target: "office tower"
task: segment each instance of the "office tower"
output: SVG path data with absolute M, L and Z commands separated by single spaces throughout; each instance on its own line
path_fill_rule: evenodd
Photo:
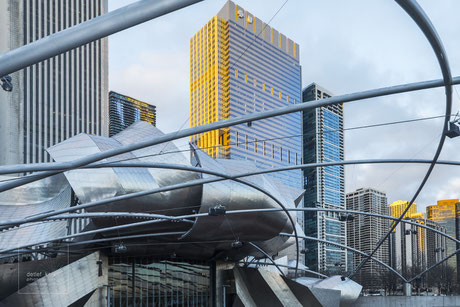
M 388 230 L 389 224 L 388 220 L 378 217 L 363 215 L 355 215 L 353 220 L 347 221 L 347 245 L 368 254 L 372 252 L 375 247 Z M 387 198 L 385 193 L 371 188 L 362 188 L 346 194 L 346 206 L 347 210 L 352 210 L 378 214 L 387 215 Z M 383 275 L 386 269 L 374 261 L 368 261 L 359 272 L 357 276 L 357 282 L 367 289 L 381 289 L 382 285 L 379 276 Z M 388 240 L 386 240 L 380 248 L 376 252 L 373 256 L 385 263 L 389 262 Z M 353 267 L 357 267 L 364 257 L 360 255 L 353 255 Z
M 390 266 L 391 266 L 406 277 L 414 276 L 436 263 L 447 256 L 446 245 L 448 240 L 440 234 L 426 229 L 413 224 L 409 224 L 402 221 L 396 226 L 395 231 L 390 234 Z M 431 227 L 441 232 L 446 233 L 446 228 L 439 224 L 431 220 L 425 219 L 407 218 L 406 220 Z M 428 276 L 423 276 L 422 281 L 424 286 L 432 286 L 426 278 Z
M 447 200 L 438 200 L 437 205 L 427 206 L 427 219 L 437 222 L 440 225 L 445 227 L 447 234 L 455 238 L 460 238 L 460 208 L 459 199 L 451 199 Z M 456 280 L 460 281 L 458 269 L 458 267 L 460 264 L 460 257 L 457 256 L 459 255 L 455 255 L 447 260 L 447 264 L 454 272 Z M 451 240 L 447 240 L 447 255 L 451 254 L 460 248 L 460 246 Z
M 190 89 L 191 93 L 190 114 L 190 125 L 193 127 L 251 113 L 264 111 L 289 105 L 299 103 L 301 86 L 301 68 L 299 64 L 299 46 L 291 40 L 229 0 L 220 11 L 201 29 L 190 40 Z M 257 166 L 265 168 L 293 165 L 301 162 L 301 125 L 300 114 L 295 113 L 208 132 L 193 136 L 190 140 L 214 158 L 225 158 L 255 161 Z M 301 189 L 301 172 L 296 170 L 272 174 L 286 185 Z
M 33 163 L 51 161 L 45 149 L 65 139 L 82 132 L 107 136 L 108 85 L 107 38 L 88 44 L 11 74 L 13 86 L 12 92 L 7 92 L 0 89 L 0 139 L 4 149 L 0 154 L 0 164 Z M 2 33 L 0 37 L 0 54 L 4 53 L 105 13 L 107 9 L 107 0 L 30 1 L 16 0 L 0 1 L 0 26 Z
M 426 262 L 425 266 L 428 268 L 437 263 L 441 260 L 447 256 L 447 241 L 451 241 L 445 237 L 435 232 L 419 227 L 419 245 L 426 255 Z M 432 228 L 447 234 L 447 229 L 443 226 L 438 223 L 428 219 L 419 219 L 418 222 Z
M 318 163 L 344 160 L 343 117 L 343 104 L 338 104 L 303 111 L 303 163 Z M 305 193 L 304 202 L 304 207 L 314 207 L 338 209 L 345 209 L 344 176 L 344 166 L 328 166 L 328 167 L 308 168 L 303 171 Z M 305 231 L 308 235 L 317 237 L 321 239 L 346 244 L 346 222 L 339 220 L 339 214 L 328 212 L 306 212 L 304 216 Z M 306 265 L 316 270 L 338 274 L 346 270 L 347 258 L 346 251 L 332 246 L 310 241 L 305 243 L 309 251 L 306 255 Z M 331 97 L 332 93 L 313 83 L 303 90 L 302 97 L 303 103 Z
M 301 68 L 299 62 L 299 46 L 290 39 L 231 1 L 227 1 L 223 8 L 201 29 L 190 40 L 190 126 L 194 127 L 247 114 L 264 111 L 299 103 L 301 88 Z M 264 168 L 282 167 L 301 163 L 301 120 L 299 112 L 252 122 L 199 134 L 191 137 L 191 141 L 214 158 L 222 158 L 254 161 L 257 167 Z M 270 174 L 275 178 L 290 187 L 302 189 L 302 179 L 300 169 Z M 295 259 L 295 249 L 291 248 L 279 254 L 280 257 L 287 255 L 289 260 Z M 297 221 L 302 225 L 303 213 L 297 212 Z
M 156 126 L 156 107 L 147 103 L 113 91 L 109 91 L 109 135 L 110 137 L 122 131 L 137 121 L 144 121 Z
M 399 218 L 407 207 L 410 202 L 406 201 L 398 200 L 399 201 L 395 201 L 389 205 L 390 207 L 390 215 L 394 217 L 398 217 Z M 417 213 L 417 210 L 416 203 L 413 203 L 410 208 L 406 213 L 403 218 L 419 218 L 423 216 L 423 214 Z

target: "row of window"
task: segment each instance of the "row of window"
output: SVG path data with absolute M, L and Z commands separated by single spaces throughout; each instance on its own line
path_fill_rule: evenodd
M 286 161 L 290 163 L 300 164 L 300 156 L 296 153 L 292 153 L 291 150 L 286 150 L 281 146 L 277 146 L 266 141 L 261 141 L 256 138 L 250 140 L 248 134 L 240 134 L 237 130 L 236 135 L 236 142 L 235 146 L 244 148 L 248 151 L 251 146 L 255 153 L 263 154 L 265 156 L 269 156 L 271 155 L 274 160 L 276 156 L 281 161 Z

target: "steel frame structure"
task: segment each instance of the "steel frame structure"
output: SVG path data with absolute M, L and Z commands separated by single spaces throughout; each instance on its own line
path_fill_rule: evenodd
M 446 53 L 440 38 L 427 15 L 415 0 L 395 0 L 414 21 L 426 37 L 437 57 L 442 73 L 443 79 L 418 82 L 376 89 L 333 97 L 309 104 L 299 104 L 268 111 L 255 113 L 193 128 L 186 129 L 167 134 L 161 137 L 144 141 L 119 148 L 92 155 L 66 163 L 49 163 L 30 165 L 13 165 L 0 167 L 0 174 L 17 173 L 39 171 L 39 173 L 0 183 L 0 192 L 51 176 L 68 170 L 86 167 L 98 167 L 95 163 L 101 160 L 131 151 L 204 132 L 313 108 L 395 94 L 444 86 L 446 95 L 446 110 L 442 132 L 435 155 L 431 160 L 377 160 L 371 162 L 345 161 L 341 163 L 313 164 L 308 167 L 316 167 L 328 165 L 371 163 L 430 163 L 429 168 L 406 209 L 370 254 L 364 254 L 365 258 L 348 277 L 353 277 L 360 268 L 369 260 L 400 221 L 424 187 L 435 165 L 439 164 L 460 165 L 458 161 L 438 161 L 446 138 L 452 103 L 452 85 L 460 84 L 460 77 L 452 78 Z M 201 0 L 179 0 L 169 1 L 163 0 L 154 2 L 148 1 L 141 1 L 75 26 L 9 52 L 0 57 L 0 76 L 8 74 L 95 40 L 200 1 Z M 13 226 L 19 226 L 24 223 L 45 221 L 55 215 L 101 204 L 106 200 L 90 203 L 21 220 L 1 222 L 4 230 Z M 220 180 L 234 180 L 246 184 L 238 179 L 252 174 L 241 174 L 233 177 L 223 174 L 213 174 L 221 177 L 196 181 L 123 196 L 134 197 L 181 188 L 191 184 L 200 185 Z M 460 251 L 460 249 L 409 280 L 401 276 L 404 281 L 411 282 L 445 261 Z M 154 222 L 177 218 L 162 216 L 157 220 L 145 222 Z M 267 172 L 280 171 L 294 168 L 286 168 L 264 171 Z M 117 227 L 134 227 L 137 223 L 133 223 Z M 195 215 L 181 218 L 185 222 Z M 282 235 L 294 236 L 298 241 L 299 235 L 284 234 Z M 284 211 L 289 215 L 287 208 L 282 207 Z M 333 242 L 322 242 L 326 244 L 337 244 Z M 318 239 L 305 236 L 304 239 Z M 151 235 L 168 235 L 164 233 Z M 297 258 L 299 256 L 297 244 Z M 449 236 L 452 240 L 459 241 Z M 148 167 L 139 165 L 136 167 Z M 0 253 L 9 252 L 5 250 Z

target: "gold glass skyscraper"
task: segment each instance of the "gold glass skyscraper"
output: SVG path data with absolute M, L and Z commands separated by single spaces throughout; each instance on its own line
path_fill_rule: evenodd
M 223 8 L 201 29 L 190 40 L 190 125 L 193 127 L 255 112 L 265 111 L 301 102 L 301 68 L 299 64 L 299 48 L 297 44 L 231 1 L 227 1 Z M 190 141 L 215 158 L 225 158 L 254 161 L 257 166 L 265 168 L 301 164 L 301 114 L 294 113 L 208 132 L 192 136 Z M 271 174 L 290 187 L 302 188 L 301 170 L 294 170 Z
M 406 201 L 398 200 L 390 204 L 390 215 L 394 217 L 398 217 L 399 218 L 407 207 L 410 202 Z M 421 217 L 417 214 L 417 210 L 416 203 L 413 203 L 409 210 L 408 211 L 404 216 L 403 218 L 416 218 Z

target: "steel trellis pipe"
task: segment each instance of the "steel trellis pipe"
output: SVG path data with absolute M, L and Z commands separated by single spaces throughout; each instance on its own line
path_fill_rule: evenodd
M 147 21 L 199 2 L 203 0 L 142 0 L 94 18 L 58 32 L 8 52 L 0 56 L 0 76 L 4 76 L 24 68 L 55 56 L 78 47 L 105 37 Z
M 344 103 L 371 98 L 425 89 L 442 86 L 442 80 L 431 80 L 376 89 L 333 97 L 312 102 L 307 104 L 303 103 L 251 114 L 224 120 L 196 127 L 184 129 L 151 139 L 98 153 L 89 155 L 71 162 L 57 163 L 50 163 L 53 169 L 52 171 L 47 171 L 32 175 L 22 177 L 13 181 L 0 184 L 0 192 L 4 191 L 60 173 L 64 171 L 74 169 L 111 157 L 131 151 L 158 144 L 209 131 L 272 117 L 305 110 L 332 105 L 339 103 Z M 31 168 L 40 166 L 34 165 L 30 167 L 26 165 L 10 165 L 0 167 L 0 173 L 5 170 L 9 172 L 19 173 L 28 172 Z M 460 76 L 453 80 L 452 84 L 460 84 Z
M 0 226 L 15 226 L 18 224 L 37 221 L 43 218 L 49 217 L 57 214 L 69 212 L 87 208 L 103 204 L 110 201 L 115 201 L 138 197 L 156 193 L 174 190 L 203 184 L 226 180 L 225 178 L 210 178 L 205 179 L 190 181 L 182 184 L 178 184 L 159 188 L 115 197 L 63 209 L 53 211 L 42 214 L 38 214 L 28 218 L 3 222 L 0 222 Z M 235 178 L 246 177 L 250 176 L 297 169 L 304 169 L 312 167 L 321 167 L 339 165 L 347 165 L 379 163 L 431 163 L 431 160 L 421 159 L 368 159 L 364 160 L 339 161 L 329 162 L 303 164 L 277 168 L 265 169 L 258 171 L 238 174 L 230 177 Z M 137 162 L 112 163 L 105 163 L 100 165 L 96 164 L 87 166 L 88 168 L 111 167 L 142 167 L 161 168 L 200 172 L 206 172 L 202 168 L 180 165 L 160 163 Z M 449 161 L 439 160 L 437 164 L 454 165 L 460 165 L 460 161 Z
M 435 28 L 428 17 L 423 10 L 415 0 L 395 0 L 412 18 L 428 40 L 436 56 L 442 72 L 444 83 L 446 99 L 446 107 L 445 116 L 441 137 L 437 149 L 430 165 L 421 183 L 410 202 L 403 212 L 400 217 L 392 226 L 383 238 L 381 238 L 368 257 L 364 258 L 355 269 L 347 276 L 350 278 L 356 274 L 368 260 L 378 249 L 389 236 L 399 223 L 408 211 L 422 190 L 431 174 L 442 150 L 446 138 L 452 106 L 452 78 L 446 52 L 445 51 L 441 40 Z
M 110 213 L 85 213 L 61 215 L 50 217 L 37 222 L 38 223 L 60 220 L 79 218 L 81 219 L 90 218 L 121 217 L 135 217 L 151 219 L 158 219 L 162 221 L 166 221 L 170 220 L 177 221 L 182 221 L 193 222 L 190 220 L 186 220 L 186 218 L 192 218 L 200 216 L 207 216 L 207 214 L 203 214 L 187 215 L 186 217 L 178 216 L 167 216 L 155 214 L 143 214 L 120 212 L 112 212 Z M 367 212 L 341 209 L 334 209 L 314 207 L 315 208 L 287 208 L 288 211 L 301 211 L 305 212 L 309 211 L 313 212 L 317 211 L 326 212 L 332 212 L 364 215 L 387 219 L 393 220 L 397 220 L 398 218 L 391 216 Z M 401 223 L 406 223 L 432 231 L 453 241 L 460 244 L 460 240 L 457 239 L 443 232 L 429 226 L 408 220 L 405 220 Z M 273 208 L 267 209 L 251 209 L 231 210 L 226 212 L 226 214 L 258 213 L 263 212 L 276 212 L 283 211 L 283 209 Z M 12 231 L 18 230 L 16 228 L 9 230 Z M 27 227 L 31 224 L 28 224 L 22 227 Z
M 321 277 L 327 278 L 330 277 L 326 275 L 315 271 L 303 268 L 299 268 L 299 270 L 310 273 L 314 274 Z M 246 266 L 253 264 L 258 265 L 273 265 L 272 263 L 260 262 L 248 262 L 240 261 L 239 263 L 243 264 Z M 282 267 L 284 267 L 292 269 L 294 268 L 293 266 L 278 264 L 277 265 L 277 266 Z
M 366 257 L 370 255 L 363 252 L 343 244 L 338 243 L 321 239 L 313 237 L 307 236 L 299 236 L 299 238 L 303 238 L 303 239 L 315 241 L 326 244 L 332 245 L 349 250 L 352 252 L 357 253 Z M 390 266 L 386 264 L 377 258 L 370 256 L 370 259 L 371 259 L 390 270 L 391 271 L 399 277 L 405 282 L 407 282 L 407 280 L 398 272 Z M 279 234 L 282 236 L 287 236 L 289 237 L 293 236 L 292 234 L 282 233 Z
M 142 225 L 160 222 L 164 220 L 172 220 L 176 219 L 179 220 L 201 216 L 208 216 L 208 213 L 203 213 L 201 214 L 194 214 L 174 217 L 172 216 L 162 216 L 163 220 L 148 221 L 148 223 L 143 222 L 111 227 L 104 229 L 100 229 L 99 232 L 110 231 L 122 228 L 127 228 Z M 288 208 L 288 211 L 320 211 L 343 212 L 377 216 L 392 219 L 397 219 L 397 218 L 364 212 L 350 210 L 315 208 Z M 73 242 L 69 243 L 70 246 L 77 245 L 95 243 L 122 239 L 139 238 L 151 236 L 160 236 L 160 234 L 142 234 L 140 235 L 132 235 L 120 237 L 114 237 L 77 242 Z M 36 250 L 22 250 L 28 247 L 66 239 L 86 235 L 90 232 L 83 232 L 83 233 L 65 237 L 57 238 L 24 246 L 19 247 L 15 249 L 0 251 L 0 253 L 4 253 L 13 251 L 27 253 L 36 252 Z M 227 214 L 253 213 L 262 212 L 269 212 L 282 211 L 282 209 L 270 208 L 272 209 L 248 209 L 227 211 Z M 409 282 L 422 275 L 441 263 L 445 261 L 460 251 L 460 249 L 439 262 L 417 276 L 408 281 Z M 350 247 L 333 242 L 322 240 L 322 243 L 336 245 L 353 251 L 354 249 Z M 427 226 L 408 221 L 404 221 L 405 223 L 409 223 L 443 234 L 443 233 L 431 228 Z M 53 249 L 57 248 L 54 245 L 49 247 L 43 248 L 43 250 Z M 362 255 L 368 255 L 360 251 L 355 250 Z M 310 237 L 305 237 L 305 239 L 317 239 Z M 8 257 L 11 255 L 7 255 L 0 258 Z M 445 234 L 444 235 L 452 239 L 453 238 Z M 185 232 L 180 232 L 176 234 L 182 234 Z M 166 233 L 170 235 L 174 233 Z M 288 234 L 280 234 L 285 236 Z M 291 234 L 290 234 L 290 236 L 296 236 Z
M 297 231 L 296 224 L 284 205 L 275 197 L 271 193 L 260 187 L 250 182 L 240 179 L 237 177 L 218 172 L 207 170 L 197 167 L 191 167 L 178 165 L 173 167 L 170 164 L 168 168 L 187 170 L 195 171 L 221 177 L 219 181 L 228 179 L 248 186 L 266 195 L 278 204 L 286 214 L 288 219 L 292 226 L 296 239 L 296 250 L 297 260 L 300 256 L 299 251 L 299 242 L 297 236 Z M 41 215 L 36 215 L 32 218 L 27 219 L 31 222 L 39 220 L 43 217 L 48 217 L 54 215 L 58 212 L 63 213 L 96 206 L 111 202 L 115 200 L 127 199 L 151 194 L 160 192 L 161 191 L 171 191 L 171 186 L 146 191 L 133 193 L 125 195 L 117 196 L 110 198 L 101 200 L 86 204 L 74 206 L 72 207 L 59 210 Z M 185 186 L 183 184 L 177 184 L 175 190 Z M 206 183 L 206 179 L 204 180 L 197 180 L 194 182 Z M 298 260 L 296 265 L 295 278 L 297 275 Z M 10 221 L 7 225 L 15 225 L 15 223 Z M 4 226 L 4 223 L 0 223 L 0 226 Z M 213 178 L 208 182 L 212 182 Z M 137 224 L 135 222 L 131 225 Z M 0 251 L 1 253 L 6 251 Z
M 195 223 L 191 220 L 183 219 L 178 219 L 175 217 L 145 213 L 137 214 L 139 213 L 113 212 L 108 213 L 104 212 L 99 213 L 81 213 L 75 214 L 57 215 L 43 219 L 35 223 L 40 223 L 59 220 L 95 218 L 118 217 L 130 217 L 150 219 L 156 219 L 180 221 L 191 223 Z M 314 207 L 315 208 L 287 208 L 288 211 L 301 211 L 305 212 L 309 211 L 313 212 L 317 211 L 326 212 L 332 212 L 353 214 L 364 215 L 386 219 L 392 220 L 396 220 L 399 218 L 391 216 L 368 212 L 342 209 L 334 209 Z M 409 220 L 405 220 L 401 223 L 406 223 L 432 231 L 457 243 L 460 244 L 460 240 L 457 239 L 441 231 L 426 225 Z M 250 209 L 244 210 L 235 210 L 227 211 L 228 214 L 250 213 L 259 212 L 275 212 L 284 211 L 281 209 Z M 9 231 L 17 230 L 17 228 L 9 229 Z M 27 227 L 31 224 L 28 224 L 22 227 Z

